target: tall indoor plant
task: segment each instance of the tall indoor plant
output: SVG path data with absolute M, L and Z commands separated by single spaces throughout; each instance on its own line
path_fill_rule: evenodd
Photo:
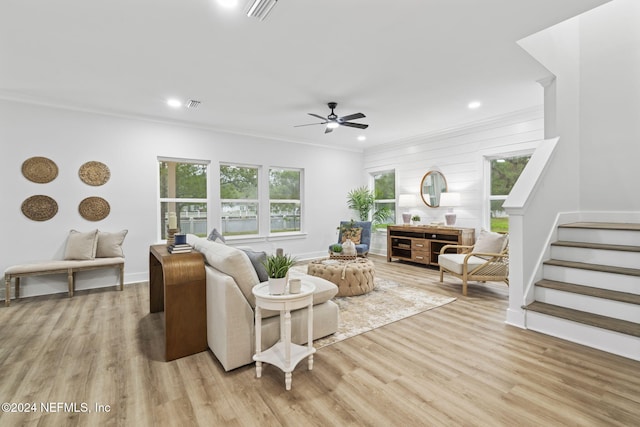
M 347 195 L 347 202 L 349 208 L 358 212 L 360 222 L 361 221 L 368 221 L 370 213 L 373 209 L 372 218 L 373 223 L 382 223 L 391 216 L 391 210 L 387 207 L 380 207 L 374 210 L 375 202 L 375 193 L 365 186 L 352 189 Z

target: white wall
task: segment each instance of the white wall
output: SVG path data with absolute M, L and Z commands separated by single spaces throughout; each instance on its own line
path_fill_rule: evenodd
M 476 228 L 477 232 L 488 224 L 483 223 L 483 214 L 488 211 L 486 200 L 488 196 L 485 192 L 484 161 L 485 157 L 535 148 L 543 136 L 544 128 L 543 109 L 539 107 L 514 113 L 480 123 L 414 139 L 401 143 L 394 143 L 365 150 L 364 161 L 365 169 L 370 173 L 377 171 L 392 169 L 396 169 L 396 194 L 412 193 L 416 195 L 419 206 L 410 211 L 421 215 L 421 223 L 428 223 L 434 221 L 444 221 L 445 208 L 431 208 L 425 205 L 419 195 L 420 184 L 424 174 L 431 170 L 438 170 L 443 173 L 448 185 L 449 191 L 461 193 L 461 206 L 456 208 L 457 217 L 456 226 Z M 386 254 L 386 241 L 384 236 L 376 235 L 373 252 Z M 401 210 L 399 209 L 396 216 L 401 224 Z M 540 86 L 540 104 L 542 104 L 543 88 Z
M 640 148 L 640 3 L 636 0 L 616 0 L 580 17 L 580 164 L 580 202 L 582 210 L 640 211 L 640 199 L 638 195 Z
M 126 258 L 125 282 L 148 280 L 148 247 L 157 240 L 158 193 L 157 156 L 210 160 L 213 172 L 209 183 L 214 196 L 218 194 L 217 168 L 220 162 L 235 162 L 268 166 L 298 167 L 304 169 L 304 216 L 306 236 L 292 239 L 253 240 L 248 244 L 257 249 L 271 251 L 278 246 L 301 258 L 326 254 L 327 247 L 337 239 L 336 228 L 339 221 L 352 215 L 346 207 L 346 194 L 350 189 L 364 184 L 361 153 L 224 133 L 169 124 L 61 109 L 0 100 L 0 136 L 2 164 L 0 171 L 0 185 L 3 203 L 0 218 L 3 228 L 3 243 L 0 247 L 0 268 L 36 260 L 45 260 L 62 257 L 67 234 L 71 228 L 83 231 L 97 228 L 104 231 L 129 230 L 124 246 Z M 59 176 L 49 184 L 38 184 L 27 180 L 21 173 L 21 164 L 32 156 L 43 156 L 55 161 L 59 169 Z M 59 209 L 57 215 L 49 221 L 37 222 L 26 218 L 21 211 L 21 204 L 26 198 L 38 194 L 48 195 L 57 201 Z M 23 296 L 66 291 L 66 277 L 42 276 L 24 279 Z M 78 214 L 78 203 L 87 196 L 101 196 L 110 203 L 111 211 L 106 219 L 96 222 L 86 221 Z M 105 185 L 97 187 L 85 185 L 78 177 L 78 168 L 87 161 L 101 161 L 110 168 L 111 178 Z M 118 282 L 116 272 L 95 271 L 78 273 L 78 289 L 113 285 Z M 215 215 L 208 228 L 220 227 Z M 212 208 L 217 209 L 217 197 L 211 197 Z

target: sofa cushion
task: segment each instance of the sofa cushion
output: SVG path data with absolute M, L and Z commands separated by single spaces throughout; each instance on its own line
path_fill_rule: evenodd
M 438 264 L 448 270 L 457 274 L 463 274 L 463 265 L 466 254 L 443 254 L 438 256 Z M 487 260 L 474 256 L 470 256 L 467 261 L 467 272 L 471 272 L 476 268 L 488 262 Z
M 252 293 L 252 289 L 256 284 L 260 283 L 255 269 L 246 253 L 234 247 L 201 238 L 193 239 L 188 236 L 187 240 L 195 249 L 203 254 L 208 264 L 218 270 L 232 277 L 253 309 L 255 306 L 255 299 Z
M 305 282 L 309 282 L 316 286 L 313 295 L 313 305 L 320 304 L 332 299 L 338 292 L 338 287 L 333 283 L 320 277 L 312 276 L 300 271 L 293 269 L 289 270 L 289 278 L 298 278 Z
M 214 228 L 208 236 L 207 238 L 208 240 L 220 243 L 226 243 L 226 241 L 222 234 L 215 228 Z
M 257 274 L 258 278 L 260 282 L 264 282 L 268 280 L 268 274 L 265 265 L 267 256 L 265 251 L 260 252 L 254 251 L 250 249 L 241 248 L 239 249 L 246 253 L 250 260 Z
M 96 256 L 98 258 L 120 257 L 124 257 L 122 246 L 124 240 L 129 230 L 123 230 L 115 233 L 104 232 L 98 231 L 97 241 Z
M 71 230 L 68 236 L 64 256 L 64 260 L 92 260 L 95 258 L 97 245 L 97 237 L 98 229 L 87 232 L 80 232 L 75 230 Z

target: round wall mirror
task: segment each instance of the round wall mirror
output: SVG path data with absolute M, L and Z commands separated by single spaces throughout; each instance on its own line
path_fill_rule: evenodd
M 438 171 L 428 171 L 423 178 L 420 187 L 421 197 L 426 205 L 434 208 L 439 206 L 441 193 L 447 192 L 447 184 L 444 175 Z

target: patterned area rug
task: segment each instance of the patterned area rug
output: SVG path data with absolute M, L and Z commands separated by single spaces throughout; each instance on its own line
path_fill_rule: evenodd
M 375 290 L 363 295 L 348 297 L 336 297 L 332 300 L 340 307 L 340 320 L 338 331 L 332 335 L 315 341 L 313 346 L 317 349 L 411 316 L 453 302 L 457 298 L 437 295 L 416 287 L 406 286 L 386 279 L 375 278 Z

